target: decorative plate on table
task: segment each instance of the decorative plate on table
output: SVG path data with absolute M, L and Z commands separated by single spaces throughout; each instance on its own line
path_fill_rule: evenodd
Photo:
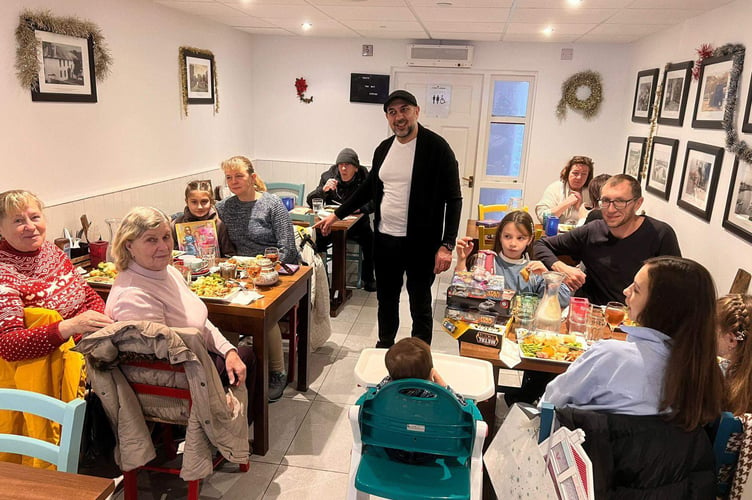
M 84 278 L 87 283 L 100 285 L 111 286 L 114 282 L 115 277 L 105 276 L 95 276 L 85 275 Z
M 206 276 L 200 277 L 193 282 L 190 286 L 191 290 L 201 298 L 208 301 L 225 302 L 230 302 L 239 292 L 239 287 L 228 284 L 226 280 L 215 274 L 211 274 Z
M 518 345 L 521 357 L 535 360 L 568 365 L 577 359 L 588 347 L 586 340 L 582 337 L 571 335 L 566 335 L 549 332 L 536 331 L 522 337 L 518 336 Z

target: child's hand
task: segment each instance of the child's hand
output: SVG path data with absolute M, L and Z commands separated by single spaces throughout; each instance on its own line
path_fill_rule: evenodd
M 548 271 L 545 265 L 540 261 L 535 260 L 529 262 L 525 267 L 525 269 L 534 274 L 540 275 L 541 274 Z
M 464 271 L 467 269 L 466 264 L 466 260 L 468 255 L 472 252 L 473 248 L 473 242 L 472 238 L 468 237 L 464 237 L 457 240 L 455 249 L 457 254 L 457 265 L 455 269 L 457 271 Z
M 447 385 L 443 378 L 438 373 L 435 368 L 432 368 L 430 375 L 430 380 L 435 383 L 442 386 L 443 387 L 447 387 Z

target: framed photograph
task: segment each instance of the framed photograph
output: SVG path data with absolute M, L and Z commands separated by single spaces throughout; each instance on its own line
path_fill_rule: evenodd
M 37 40 L 37 57 L 40 62 L 38 73 L 38 86 L 33 86 L 31 92 L 32 101 L 85 102 L 97 102 L 93 49 L 93 44 L 91 38 L 79 38 L 35 29 L 34 33 Z
M 638 73 L 633 106 L 632 117 L 633 122 L 649 123 L 652 116 L 652 111 L 659 73 L 659 68 L 645 70 Z
M 711 57 L 704 60 L 700 69 L 698 89 L 692 124 L 692 128 L 722 129 L 722 120 L 727 100 L 727 92 L 730 86 L 733 64 L 733 54 Z
M 746 107 L 743 121 L 742 126 L 742 132 L 748 133 L 752 133 L 752 124 L 750 121 L 750 112 L 752 105 L 752 82 L 751 80 L 747 98 Z
M 679 140 L 661 137 L 654 137 L 650 153 L 650 158 L 647 175 L 646 190 L 668 201 L 669 199 L 675 166 Z
M 686 105 L 691 79 L 691 70 L 694 64 L 691 60 L 684 63 L 670 64 L 664 73 L 662 101 L 659 110 L 658 123 L 668 125 L 683 126 Z
M 752 165 L 744 162 L 740 162 L 737 156 L 735 160 L 730 185 L 724 216 L 722 224 L 724 228 L 752 243 Z
M 687 146 L 678 200 L 678 206 L 706 221 L 710 221 L 720 171 L 724 154 L 723 148 L 689 141 Z
M 643 163 L 645 152 L 645 148 L 647 139 L 644 137 L 637 137 L 631 136 L 627 138 L 627 145 L 624 163 L 623 173 L 630 175 L 639 181 L 640 181 L 640 170 Z
M 215 221 L 211 219 L 203 221 L 188 222 L 175 224 L 176 236 L 179 250 L 184 252 L 188 255 L 201 256 L 208 251 L 214 252 L 218 256 L 220 253 Z
M 214 62 L 214 57 L 201 53 L 188 50 L 183 50 L 182 54 L 184 58 L 186 94 L 188 104 L 215 104 L 214 73 L 215 69 Z

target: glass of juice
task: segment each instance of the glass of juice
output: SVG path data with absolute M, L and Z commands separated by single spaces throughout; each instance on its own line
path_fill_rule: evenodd
M 250 261 L 250 262 L 247 268 L 247 272 L 250 279 L 251 290 L 256 290 L 255 280 L 259 275 L 261 271 L 261 267 L 257 261 L 254 259 Z
M 267 258 L 274 263 L 278 260 L 279 256 L 279 251 L 277 247 L 269 247 L 265 249 L 265 257 Z
M 605 309 L 605 314 L 606 320 L 610 326 L 612 331 L 622 323 L 625 317 L 626 313 L 626 307 L 623 303 L 617 302 L 608 302 Z

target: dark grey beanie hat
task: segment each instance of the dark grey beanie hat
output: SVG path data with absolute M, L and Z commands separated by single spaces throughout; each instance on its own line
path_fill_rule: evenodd
M 346 148 L 341 150 L 337 157 L 336 162 L 337 165 L 341 163 L 348 163 L 358 167 L 360 166 L 359 161 L 358 155 L 352 148 Z

